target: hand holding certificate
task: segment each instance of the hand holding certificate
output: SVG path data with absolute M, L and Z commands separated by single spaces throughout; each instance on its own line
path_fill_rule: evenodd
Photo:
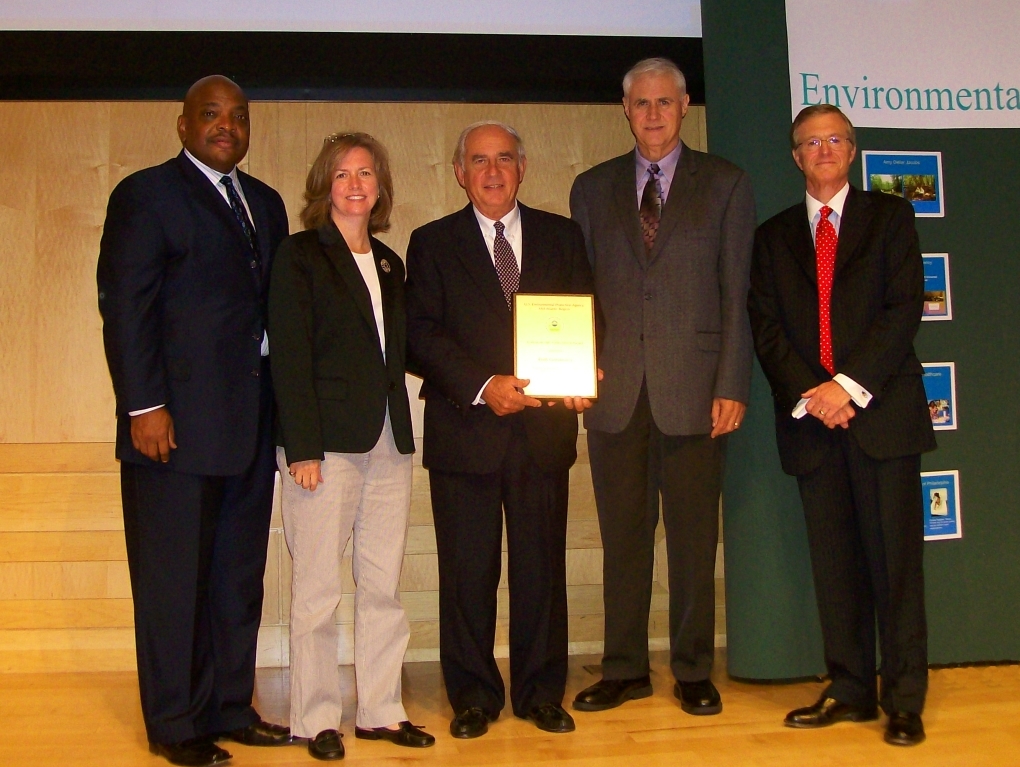
M 592 295 L 514 293 L 515 376 L 530 381 L 524 390 L 525 395 L 539 399 L 573 399 L 575 405 L 581 398 L 591 400 L 597 398 L 598 376 L 595 348 L 594 300 Z

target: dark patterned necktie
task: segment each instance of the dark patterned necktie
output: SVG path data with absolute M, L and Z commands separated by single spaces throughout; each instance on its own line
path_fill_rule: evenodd
M 494 225 L 496 234 L 493 247 L 494 263 L 508 308 L 512 305 L 511 297 L 519 288 L 520 272 L 514 252 L 510 244 L 504 235 L 505 225 L 500 221 L 496 221 Z
M 820 210 L 820 219 L 816 227 L 816 260 L 819 312 L 820 362 L 831 375 L 835 373 L 833 354 L 831 327 L 831 295 L 835 262 L 838 240 L 834 225 L 829 219 L 832 209 L 824 205 Z
M 221 179 L 221 183 L 226 189 L 229 203 L 234 215 L 242 229 L 257 259 L 259 251 L 258 251 L 256 234 L 240 196 L 231 179 L 228 175 L 224 175 Z
M 661 216 L 661 209 L 662 205 L 661 194 L 657 178 L 660 167 L 656 164 L 650 164 L 648 171 L 648 177 L 643 190 L 639 211 L 644 242 L 648 252 L 653 248 Z

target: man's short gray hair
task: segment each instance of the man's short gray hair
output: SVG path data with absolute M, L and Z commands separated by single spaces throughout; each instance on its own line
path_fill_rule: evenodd
M 505 131 L 514 139 L 518 156 L 518 164 L 523 163 L 526 155 L 523 141 L 519 133 L 512 126 L 496 120 L 482 120 L 471 124 L 464 128 L 459 136 L 453 157 L 453 164 L 464 170 L 464 160 L 466 140 L 469 134 L 480 127 L 495 126 Z
M 686 80 L 684 75 L 674 62 L 668 59 L 660 57 L 654 57 L 641 60 L 630 69 L 623 78 L 623 84 L 624 97 L 627 97 L 634 80 L 641 76 L 649 74 L 667 75 L 673 77 L 682 97 L 686 93 Z

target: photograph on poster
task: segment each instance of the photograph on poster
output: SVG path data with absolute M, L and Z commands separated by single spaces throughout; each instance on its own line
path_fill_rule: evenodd
M 924 541 L 962 538 L 962 524 L 959 485 L 959 472 L 955 470 L 936 472 L 921 472 L 921 488 L 924 513 Z
M 954 430 L 958 428 L 955 376 L 955 362 L 937 362 L 935 363 L 924 363 L 923 383 L 934 430 Z
M 924 299 L 922 315 L 922 321 L 941 321 L 952 320 L 952 309 L 948 254 L 923 254 L 924 284 Z
M 867 191 L 877 191 L 905 198 L 912 203 L 917 217 L 945 217 L 941 152 L 862 151 L 863 186 Z

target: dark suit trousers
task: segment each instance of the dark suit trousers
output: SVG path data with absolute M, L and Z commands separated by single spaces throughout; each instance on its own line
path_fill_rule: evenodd
M 711 439 L 708 435 L 672 436 L 662 434 L 654 423 L 644 385 L 628 426 L 620 434 L 588 429 L 589 454 L 604 553 L 605 650 L 601 670 L 605 679 L 628 679 L 648 675 L 648 625 L 654 562 L 655 533 L 659 511 L 656 487 L 661 492 L 668 561 L 671 671 L 678 681 L 698 681 L 709 678 L 714 654 L 715 614 L 714 572 L 718 537 L 718 513 L 725 438 Z
M 171 743 L 242 727 L 259 720 L 252 706 L 257 636 L 261 617 L 264 573 L 272 504 L 275 466 L 272 439 L 272 394 L 268 379 L 263 387 L 259 442 L 254 460 L 244 474 L 227 477 L 198 476 L 169 470 L 160 464 L 121 463 L 121 481 L 127 551 L 134 604 L 136 648 L 142 711 L 150 742 Z
M 882 461 L 870 458 L 862 451 L 848 431 L 837 429 L 832 436 L 833 448 L 827 461 L 813 472 L 797 478 L 804 507 L 828 673 L 832 681 L 826 695 L 856 706 L 872 706 L 877 700 L 886 712 L 922 712 L 927 686 L 927 641 L 923 578 L 923 509 L 919 481 L 920 455 Z M 876 614 L 881 652 L 881 693 L 876 692 Z
M 510 673 L 512 710 L 520 717 L 539 704 L 563 701 L 567 670 L 567 609 L 565 565 L 568 471 L 544 472 L 531 457 L 521 419 L 512 415 L 513 431 L 500 471 L 486 475 L 430 470 L 431 495 L 437 542 L 440 583 L 440 640 L 441 662 L 448 697 L 455 713 L 476 705 L 495 717 L 505 705 L 505 686 L 493 656 L 497 611 L 497 589 L 501 572 L 501 544 L 503 520 L 505 513 L 508 556 Z

